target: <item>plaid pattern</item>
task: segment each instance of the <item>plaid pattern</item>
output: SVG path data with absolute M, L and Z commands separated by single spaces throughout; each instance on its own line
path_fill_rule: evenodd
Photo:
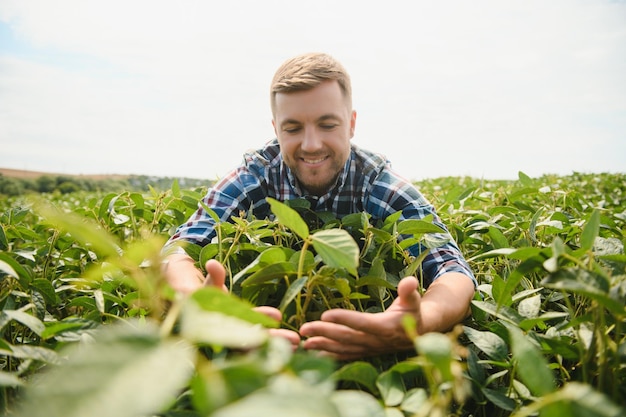
M 339 219 L 349 214 L 366 211 L 374 222 L 387 218 L 391 214 L 401 210 L 401 219 L 420 219 L 432 214 L 436 224 L 447 230 L 431 205 L 412 183 L 400 176 L 391 169 L 389 162 L 383 156 L 362 149 L 353 144 L 351 153 L 342 172 L 339 176 L 335 187 L 325 195 L 320 197 L 309 196 L 304 193 L 297 180 L 282 160 L 278 141 L 274 139 L 258 150 L 246 152 L 242 165 L 232 171 L 214 185 L 203 199 L 204 204 L 213 210 L 222 222 L 251 210 L 256 218 L 266 218 L 272 215 L 266 198 L 271 197 L 279 201 L 305 197 L 310 202 L 312 210 L 330 212 Z M 428 284 L 444 273 L 454 271 L 466 274 L 476 283 L 474 276 L 455 243 L 451 238 L 449 243 L 431 250 L 422 265 L 424 283 Z M 187 222 L 179 227 L 166 246 L 181 240 L 201 245 L 207 245 L 215 235 L 213 218 L 200 206 Z M 409 249 L 413 256 L 426 249 L 420 245 L 414 245 Z

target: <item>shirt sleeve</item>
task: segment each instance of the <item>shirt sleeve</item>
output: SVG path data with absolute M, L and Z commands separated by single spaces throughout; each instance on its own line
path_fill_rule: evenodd
M 166 243 L 165 248 L 180 242 L 187 242 L 203 246 L 211 242 L 216 233 L 214 215 L 221 222 L 229 221 L 232 216 L 236 216 L 253 208 L 252 202 L 254 198 L 264 201 L 262 180 L 244 165 L 232 171 L 209 189 L 202 202 L 207 207 L 213 211 L 213 216 L 200 203 L 196 212 L 189 218 L 187 222 L 179 226 L 176 231 Z
M 389 169 L 384 169 L 372 182 L 367 204 L 367 211 L 376 217 L 383 219 L 398 211 L 403 212 L 399 219 L 422 219 L 432 214 L 434 224 L 445 230 L 439 237 L 447 242 L 440 246 L 430 249 L 421 244 L 415 244 L 408 248 L 411 255 L 416 256 L 425 251 L 429 251 L 422 264 L 422 273 L 425 286 L 427 286 L 442 275 L 449 272 L 459 272 L 469 277 L 477 287 L 477 281 L 467 262 L 464 258 L 458 246 L 436 212 L 435 209 L 413 184 L 399 176 Z

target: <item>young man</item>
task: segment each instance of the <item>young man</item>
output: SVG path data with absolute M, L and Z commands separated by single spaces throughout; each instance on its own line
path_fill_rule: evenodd
M 243 164 L 231 172 L 210 189 L 203 201 L 224 221 L 241 212 L 251 210 L 258 219 L 271 214 L 266 198 L 271 197 L 281 201 L 304 196 L 311 202 L 313 210 L 332 212 L 338 218 L 354 213 L 366 211 L 376 221 L 398 211 L 402 212 L 402 219 L 419 219 L 431 214 L 438 225 L 444 227 L 434 209 L 414 186 L 393 171 L 384 157 L 359 148 L 350 142 L 355 133 L 356 113 L 353 109 L 350 78 L 342 65 L 328 55 L 315 53 L 298 56 L 287 61 L 277 70 L 271 85 L 271 106 L 276 139 L 257 150 L 245 154 Z M 389 309 L 381 313 L 367 313 L 337 309 L 326 311 L 320 320 L 304 324 L 297 333 L 283 329 L 276 332 L 297 345 L 301 336 L 305 338 L 304 348 L 317 350 L 341 360 L 355 359 L 367 356 L 412 349 L 413 345 L 402 327 L 402 316 L 407 313 L 415 316 L 418 333 L 448 330 L 467 316 L 477 282 L 455 243 L 451 240 L 446 245 L 431 250 L 422 265 L 424 282 L 428 287 L 422 297 L 417 291 L 419 281 L 414 277 L 403 278 L 397 289 L 398 296 Z M 186 253 L 176 253 L 167 258 L 166 276 L 172 288 L 187 294 L 205 285 L 214 285 L 225 288 L 225 270 L 217 261 L 208 261 L 206 268 L 208 273 L 205 278 Z M 167 245 L 183 240 L 202 245 L 209 243 L 215 234 L 214 220 L 200 207 L 185 225 L 181 225 Z M 280 311 L 264 306 L 264 312 L 280 320 Z

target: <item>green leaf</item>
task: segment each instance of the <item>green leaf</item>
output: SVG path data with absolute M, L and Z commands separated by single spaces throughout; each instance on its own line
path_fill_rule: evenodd
M 129 197 L 133 202 L 134 203 L 136 208 L 139 209 L 143 209 L 145 206 L 145 200 L 142 194 L 135 192 L 131 193 L 130 193 Z
M 391 371 L 382 372 L 377 379 L 376 384 L 381 395 L 383 402 L 388 407 L 398 406 L 402 401 L 404 397 L 404 386 L 401 374 Z
M 537 324 L 552 320 L 563 319 L 569 316 L 571 314 L 567 312 L 562 312 L 550 311 L 539 316 L 523 320 L 519 323 L 519 327 L 523 330 L 529 330 L 533 328 Z
M 492 296 L 499 306 L 505 305 L 506 306 L 510 305 L 512 300 L 511 291 L 506 289 L 508 281 L 505 282 L 499 275 L 494 275 L 492 282 Z M 509 276 L 509 281 L 511 278 Z
M 8 243 L 4 227 L 1 223 L 0 226 L 0 250 L 6 250 L 8 247 Z
M 211 218 L 213 219 L 217 226 L 215 227 L 219 227 L 220 219 L 216 212 L 213 209 L 209 208 L 207 204 L 202 201 L 197 201 L 193 199 L 190 200 L 193 200 L 189 202 L 189 205 L 196 203 L 194 206 L 200 205 Z M 184 197 L 183 200 L 186 200 L 187 197 Z
M 90 219 L 71 212 L 64 212 L 41 199 L 35 206 L 37 212 L 49 222 L 59 229 L 72 235 L 76 240 L 89 247 L 92 247 L 94 251 L 108 257 L 116 257 L 120 254 L 121 250 L 119 245 L 112 236 L 100 227 L 97 223 Z
M 378 376 L 378 372 L 372 364 L 362 361 L 354 361 L 356 362 L 349 363 L 345 365 L 333 374 L 333 379 L 337 381 L 349 381 L 354 382 L 368 389 L 371 393 L 376 394 L 378 393 L 378 389 L 376 385 L 376 381 Z
M 44 296 L 47 303 L 54 305 L 57 303 L 58 297 L 53 286 L 49 280 L 41 278 L 33 280 L 33 281 L 30 285 Z
M 479 357 L 473 349 L 468 349 L 467 363 L 468 365 L 467 370 L 471 379 L 477 382 L 479 386 L 483 386 L 486 378 L 486 370 L 479 361 Z
M 442 333 L 432 332 L 434 333 L 427 333 L 416 338 L 415 341 L 416 346 L 419 353 L 427 358 L 430 363 L 436 368 L 439 374 L 444 381 L 452 381 L 454 378 L 451 368 L 451 364 L 453 361 L 452 344 L 448 336 Z
M 116 197 L 116 193 L 109 193 L 101 200 L 99 209 L 98 214 L 98 218 L 103 220 L 108 219 L 109 207 L 110 202 Z
M 508 355 L 508 349 L 505 341 L 496 334 L 488 331 L 479 331 L 469 327 L 465 326 L 464 331 L 471 342 L 493 360 L 501 362 L 506 362 Z
M 1 314 L 7 317 L 11 320 L 14 320 L 22 324 L 27 327 L 40 337 L 46 328 L 43 322 L 36 317 L 23 311 L 17 310 L 3 310 Z
M 45 340 L 60 335 L 66 332 L 70 332 L 81 329 L 89 328 L 93 328 L 93 322 L 86 321 L 79 319 L 69 318 L 64 321 L 56 321 L 48 323 L 45 323 L 46 327 L 41 336 Z
M 288 260 L 287 248 L 280 247 L 276 246 L 277 247 L 271 247 L 266 249 L 258 255 L 259 265 L 268 265 L 280 262 L 284 262 Z
M 27 387 L 24 400 L 17 413 L 16 417 L 132 417 L 157 414 L 173 401 L 188 381 L 193 371 L 194 349 L 182 339 L 159 339 L 157 329 L 151 326 L 126 323 L 122 325 L 112 325 L 101 329 L 96 343 L 79 345 L 62 353 L 68 358 L 62 365 L 49 369 L 41 375 L 37 383 Z
M 308 387 L 302 387 L 295 378 L 288 384 L 283 382 L 282 390 L 271 390 L 265 389 L 259 390 L 243 398 L 217 410 L 211 417 L 240 417 L 261 416 L 284 417 L 341 417 L 328 395 Z
M 262 268 L 255 272 L 243 281 L 241 285 L 245 287 L 262 284 L 268 281 L 279 279 L 284 279 L 285 277 L 294 276 L 297 274 L 297 266 L 290 262 L 282 262 L 278 263 L 272 264 Z
M 596 237 L 594 241 L 593 248 L 594 255 L 600 258 L 600 259 L 611 260 L 615 262 L 621 262 L 622 264 L 626 264 L 626 257 L 624 254 L 624 244 L 617 238 L 610 238 Z
M 171 187 L 172 196 L 176 198 L 180 198 L 181 197 L 181 193 L 178 181 L 177 179 L 174 179 Z
M 538 347 L 532 343 L 530 338 L 519 329 L 513 326 L 507 325 L 511 339 L 511 346 L 513 357 L 516 362 L 516 372 L 524 383 L 533 394 L 537 396 L 542 396 L 554 391 L 555 387 L 554 377 L 548 365 L 548 361 L 542 354 Z
M 619 317 L 626 317 L 626 307 L 623 301 L 612 299 L 608 291 L 608 283 L 602 276 L 583 269 L 561 269 L 549 275 L 541 281 L 541 285 L 553 289 L 580 294 L 597 301 L 603 306 L 608 309 Z
M 95 301 L 93 297 L 83 296 L 79 296 L 71 299 L 67 306 L 72 307 L 80 307 L 85 309 L 88 311 L 96 310 L 97 312 L 97 307 Z
M 405 412 L 412 413 L 418 413 L 424 406 L 428 401 L 428 396 L 427 391 L 423 388 L 415 388 L 408 391 L 405 396 L 400 406 L 401 410 Z
M 104 314 L 106 313 L 105 308 L 105 304 L 104 297 L 103 293 L 101 289 L 95 289 L 93 293 L 96 306 L 97 310 L 101 313 L 99 314 Z
M 406 417 L 406 414 L 402 412 L 400 408 L 394 407 L 387 407 L 384 409 L 385 417 Z
M 320 230 L 312 235 L 313 246 L 326 265 L 332 267 L 345 268 L 351 274 L 355 276 L 358 275 L 356 269 L 359 262 L 359 248 L 357 244 L 348 232 L 342 229 Z
M 458 186 L 453 188 L 449 189 L 445 196 L 445 202 L 448 203 L 458 202 L 462 201 L 466 199 L 475 191 L 477 187 L 471 185 L 469 188 L 465 187 Z
M 503 233 L 496 227 L 490 225 L 488 233 L 492 240 L 494 248 L 498 249 L 505 248 L 509 248 L 509 243 L 507 239 Z
M 0 271 L 18 280 L 20 284 L 23 288 L 27 288 L 32 279 L 31 274 L 19 263 L 13 258 L 9 254 L 0 252 Z
M 397 226 L 397 232 L 400 234 L 409 234 L 418 235 L 428 233 L 445 233 L 445 230 L 430 221 L 414 219 L 407 219 L 399 222 Z
M 248 349 L 259 346 L 266 342 L 269 336 L 267 329 L 260 324 L 255 324 L 250 321 L 242 319 L 235 314 L 227 314 L 218 310 L 208 311 L 203 309 L 194 302 L 189 302 L 184 305 L 180 328 L 181 335 L 190 341 L 221 347 L 230 347 L 240 349 Z M 248 312 L 256 313 L 251 308 Z
M 6 387 L 8 386 L 13 387 L 22 386 L 23 382 L 19 379 L 18 375 L 11 373 L 3 371 L 0 371 L 0 387 Z
M 308 276 L 304 276 L 295 280 L 289 287 L 286 291 L 281 302 L 279 306 L 279 310 L 284 313 L 285 310 L 291 301 L 300 293 L 302 289 L 306 284 L 308 280 Z
M 522 316 L 528 319 L 532 319 L 538 317 L 540 312 L 541 304 L 541 297 L 538 293 L 537 295 L 530 297 L 521 300 L 518 306 L 518 313 Z
M 8 345 L 10 350 L 2 352 L 0 350 L 0 354 L 20 359 L 38 361 L 49 364 L 53 364 L 58 363 L 58 354 L 53 350 L 41 346 L 19 345 Z
M 504 392 L 484 387 L 481 387 L 481 391 L 490 402 L 494 404 L 498 407 L 504 410 L 511 411 L 515 409 L 516 405 L 515 400 L 507 396 Z
M 595 390 L 589 385 L 577 382 L 569 382 L 559 391 L 553 397 L 561 403 L 566 402 L 571 403 L 572 407 L 576 409 L 576 415 L 580 415 L 598 417 L 616 417 L 626 415 L 626 409 L 611 401 L 611 399 L 604 394 Z
M 528 232 L 530 237 L 533 242 L 537 242 L 536 234 L 536 230 L 537 224 L 541 215 L 543 212 L 543 208 L 539 208 L 534 214 L 531 220 L 528 228 Z
M 270 205 L 272 211 L 275 215 L 279 223 L 291 230 L 302 239 L 306 239 L 309 235 L 309 231 L 308 227 L 297 211 L 282 203 L 272 198 L 267 197 L 267 200 Z
M 331 394 L 330 400 L 337 408 L 341 417 L 385 417 L 386 415 L 384 410 L 378 401 L 372 396 L 362 391 L 354 390 L 337 390 Z
M 397 211 L 388 216 L 384 221 L 384 229 L 387 230 L 396 225 L 402 215 L 402 211 Z
M 264 314 L 257 312 L 253 310 L 253 305 L 244 300 L 235 297 L 222 291 L 221 289 L 213 287 L 205 287 L 196 291 L 191 295 L 190 299 L 194 301 L 202 310 L 210 312 L 218 312 L 225 315 L 232 316 L 252 324 L 258 324 L 268 327 L 277 327 L 278 323 L 273 319 Z
M 532 184 L 532 180 L 528 175 L 521 171 L 518 171 L 518 178 L 520 182 L 523 186 L 531 186 Z
M 355 287 L 358 288 L 365 286 L 381 287 L 386 288 L 391 290 L 395 290 L 397 288 L 394 285 L 382 278 L 375 277 L 371 276 L 367 276 L 365 277 L 359 277 L 355 284 Z
M 264 250 L 250 263 L 234 275 L 233 279 L 233 283 L 237 282 L 244 276 L 258 271 L 273 264 L 282 263 L 286 263 L 288 260 L 288 254 L 294 252 L 290 249 L 277 246 L 275 247 L 271 247 Z
M 600 213 L 596 208 L 592 213 L 588 221 L 585 225 L 581 234 L 581 248 L 585 250 L 591 250 L 594 244 L 594 242 L 599 233 L 600 227 Z
M 524 319 L 516 311 L 509 308 L 505 306 L 497 306 L 491 302 L 475 300 L 470 301 L 474 306 L 485 312 L 486 312 L 507 322 L 517 326 Z
M 7 275 L 16 279 L 20 279 L 18 274 L 12 266 L 8 263 L 6 261 L 0 260 L 0 272 L 2 272 Z
M 197 259 L 203 268 L 207 261 L 211 259 L 216 259 L 220 249 L 220 245 L 215 243 L 210 243 L 201 248 L 198 255 L 194 252 L 199 248 L 197 245 L 186 245 L 185 248 L 186 252 L 194 259 Z
M 473 262 L 479 260 L 497 257 L 502 256 L 509 256 L 519 250 L 512 248 L 498 248 L 500 249 L 495 249 L 485 252 L 480 253 L 468 259 L 469 262 Z
M 402 361 L 397 363 L 390 368 L 390 371 L 393 371 L 403 375 L 420 371 L 424 367 L 416 361 L 406 360 L 408 361 Z M 414 321 L 410 324 L 414 326 Z M 407 314 L 405 317 L 409 317 Z
M 422 237 L 422 244 L 426 247 L 431 249 L 440 247 L 450 242 L 450 234 L 434 233 L 430 233 L 426 234 Z M 404 241 L 400 243 L 404 248 Z
M 521 281 L 524 277 L 524 273 L 527 265 L 532 265 L 533 261 L 527 261 L 521 263 L 519 267 L 512 272 L 507 278 L 502 292 L 505 297 L 503 300 L 506 300 L 505 305 L 510 305 L 512 299 L 512 295 L 515 291 Z
M 546 258 L 543 255 L 545 249 L 534 247 L 521 247 L 523 248 L 516 249 L 508 255 L 509 258 L 518 260 L 525 261 L 532 259 L 537 259 L 538 261 L 542 261 Z
M 369 225 L 369 217 L 372 216 L 365 212 L 358 212 L 356 213 L 352 213 L 345 216 L 341 219 L 341 223 L 344 228 L 359 228 L 366 229 Z

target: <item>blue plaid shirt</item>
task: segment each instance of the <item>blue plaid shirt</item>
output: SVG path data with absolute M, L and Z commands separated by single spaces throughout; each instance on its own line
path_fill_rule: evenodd
M 285 165 L 281 156 L 278 141 L 274 139 L 258 150 L 245 153 L 243 163 L 211 187 L 202 201 L 217 214 L 222 222 L 251 210 L 256 218 L 266 218 L 272 214 L 266 198 L 271 197 L 279 201 L 284 201 L 303 197 L 310 201 L 312 210 L 330 212 L 339 219 L 351 213 L 365 212 L 371 215 L 372 221 L 383 220 L 388 216 L 398 211 L 402 212 L 400 219 L 420 219 L 433 214 L 435 224 L 448 231 L 436 213 L 434 208 L 417 189 L 414 185 L 392 170 L 388 161 L 383 156 L 362 149 L 353 144 L 350 156 L 338 178 L 335 186 L 326 194 L 320 197 L 314 197 L 306 194 L 289 168 Z M 473 274 L 453 239 L 449 236 L 449 242 L 431 250 L 422 263 L 423 278 L 426 285 L 445 273 L 454 271 L 463 273 L 476 282 Z M 215 234 L 215 221 L 201 206 L 187 222 L 179 227 L 165 246 L 183 240 L 203 246 L 210 243 Z M 409 250 L 415 257 L 420 249 L 420 245 L 414 245 Z

